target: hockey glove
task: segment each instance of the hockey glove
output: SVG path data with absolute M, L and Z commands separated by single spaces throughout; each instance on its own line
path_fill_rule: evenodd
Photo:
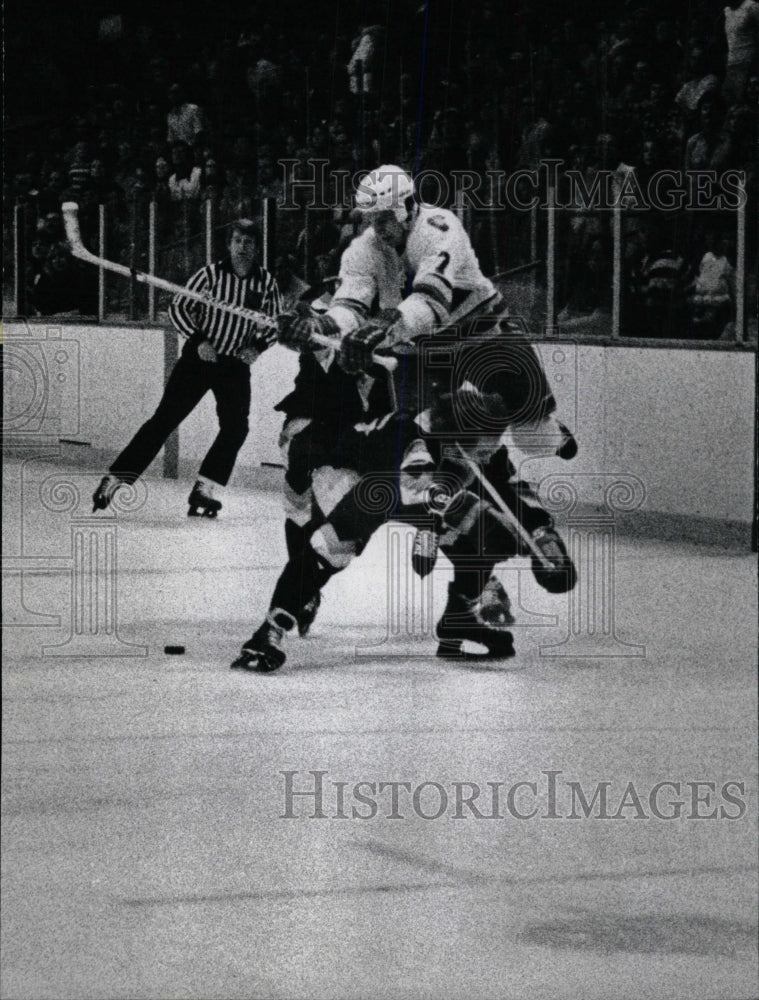
M 577 582 L 577 572 L 561 538 L 551 526 L 538 529 L 532 533 L 533 541 L 551 567 L 545 566 L 534 554 L 532 558 L 533 573 L 538 584 L 547 591 L 554 594 L 565 593 L 572 590 Z
M 414 538 L 411 557 L 411 565 L 415 574 L 423 579 L 434 569 L 438 555 L 440 536 L 436 529 L 418 529 Z
M 402 318 L 399 311 L 395 309 L 388 309 L 382 311 L 379 315 L 363 326 L 345 335 L 341 343 L 338 358 L 338 364 L 347 374 L 355 374 L 369 370 L 373 363 L 373 354 L 376 348 L 386 341 L 391 327 Z
M 197 349 L 198 357 L 205 362 L 215 362 L 217 359 L 217 353 L 212 344 L 208 341 L 204 340 L 198 344 Z
M 257 360 L 261 353 L 251 346 L 239 348 L 236 356 L 245 364 L 252 365 Z
M 307 303 L 299 303 L 294 310 L 280 314 L 277 319 L 278 335 L 278 342 L 293 350 L 302 350 L 317 346 L 312 343 L 312 335 L 334 336 L 339 333 L 339 329 L 333 319 L 325 314 L 315 313 Z

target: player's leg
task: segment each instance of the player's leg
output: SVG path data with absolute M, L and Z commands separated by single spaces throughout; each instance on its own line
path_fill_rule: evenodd
M 240 656 L 233 662 L 232 667 L 265 672 L 276 670 L 284 664 L 286 658 L 284 647 L 285 636 L 297 626 L 302 635 L 301 623 L 311 607 L 318 607 L 321 591 L 331 577 L 345 568 L 365 543 L 365 539 L 350 537 L 357 529 L 355 514 L 362 511 L 355 491 L 357 476 L 352 470 L 332 468 L 328 466 L 313 471 L 314 513 L 309 523 L 301 528 L 292 522 L 289 529 L 292 551 L 274 589 L 266 618 L 241 650 Z
M 573 436 L 553 416 L 554 403 L 537 358 L 529 344 L 522 338 L 511 347 L 517 352 L 514 366 L 519 377 L 514 382 L 508 370 L 496 372 L 500 379 L 489 380 L 500 387 L 497 393 L 485 393 L 470 384 L 435 398 L 427 419 L 429 436 L 435 439 L 440 458 L 439 475 L 443 487 L 451 490 L 449 480 L 467 487 L 486 497 L 486 483 L 493 488 L 524 530 L 516 554 L 533 557 L 533 567 L 539 583 L 550 592 L 563 592 L 575 586 L 576 573 L 551 518 L 528 483 L 519 480 L 506 448 L 498 443 L 506 429 L 519 436 L 520 446 L 532 454 L 558 454 L 565 458 L 573 457 L 577 449 Z M 434 563 L 434 545 L 426 542 L 428 557 L 413 565 L 429 572 Z M 467 463 L 462 451 L 483 471 L 479 477 L 473 465 Z M 474 359 L 470 358 L 465 370 L 475 373 Z M 512 397 L 506 400 L 501 394 L 510 388 L 514 389 Z M 520 423 L 514 427 L 511 423 L 515 413 L 520 414 Z
M 566 592 L 576 585 L 576 571 L 546 511 L 541 507 L 529 486 L 516 480 L 515 472 L 504 450 L 488 470 L 508 499 L 509 506 L 543 557 L 540 561 L 526 544 L 523 533 L 515 528 L 513 520 L 497 507 L 481 489 L 483 483 L 475 478 L 470 487 L 455 491 L 455 480 L 451 476 L 445 484 L 448 500 L 438 514 L 441 521 L 440 548 L 454 565 L 454 578 L 449 587 L 447 606 L 437 628 L 439 656 L 459 656 L 463 641 L 474 641 L 485 647 L 489 656 L 503 657 L 513 654 L 513 637 L 504 627 L 513 622 L 508 597 L 500 584 L 492 576 L 493 567 L 516 555 L 532 555 L 532 566 L 537 582 L 552 593 Z
M 543 556 L 545 560 L 539 560 L 532 547 L 525 544 L 524 540 L 516 538 L 517 555 L 531 557 L 533 572 L 537 582 L 550 593 L 563 593 L 573 589 L 577 580 L 576 570 L 550 515 L 543 506 L 531 486 L 525 481 L 519 479 L 515 468 L 508 455 L 508 451 L 503 445 L 490 458 L 483 468 L 483 474 L 494 487 L 529 535 L 533 544 Z
M 297 562 L 303 560 L 306 556 L 306 550 L 309 543 L 310 534 L 314 527 L 313 521 L 310 516 L 308 522 L 302 525 L 291 518 L 287 518 L 285 522 L 285 535 L 288 554 L 288 558 Z M 318 590 L 309 597 L 301 602 L 296 615 L 297 630 L 300 637 L 305 637 L 311 629 L 321 604 L 321 591 Z
M 304 418 L 286 419 L 279 441 L 286 468 L 284 489 L 285 527 L 285 537 L 288 559 L 297 562 L 305 558 L 310 536 L 317 525 L 323 523 L 324 515 L 314 497 L 313 484 L 314 473 L 325 465 L 329 458 L 325 429 Z M 319 591 L 300 605 L 296 615 L 298 632 L 302 638 L 308 633 L 314 621 L 321 602 L 321 595 Z M 324 478 L 317 475 L 318 483 Z
M 515 655 L 512 632 L 506 627 L 514 622 L 508 595 L 499 580 L 485 568 L 477 569 L 476 580 L 470 570 L 455 575 L 449 586 L 446 607 L 436 627 L 438 642 L 436 655 L 441 658 L 505 658 Z M 484 648 L 484 653 L 472 652 L 465 649 L 464 643 L 472 643 Z M 468 578 L 471 574 L 473 585 L 468 585 Z
M 390 414 L 366 432 L 360 432 L 353 443 L 364 466 L 374 465 L 361 478 L 355 469 L 323 466 L 310 473 L 314 502 L 312 518 L 308 525 L 302 525 L 308 539 L 290 527 L 290 542 L 294 550 L 277 582 L 265 620 L 243 647 L 232 667 L 260 671 L 275 671 L 285 662 L 284 639 L 298 624 L 304 609 L 314 600 L 318 601 L 321 590 L 332 576 L 346 568 L 355 556 L 360 554 L 375 531 L 403 507 L 400 471 L 398 467 L 397 448 L 402 447 L 400 465 L 406 460 L 416 466 L 420 460 L 419 449 L 414 447 L 410 435 L 416 431 L 412 421 Z M 287 473 L 291 485 L 304 485 L 293 468 Z
M 489 456 L 482 456 L 482 473 L 469 478 L 464 468 L 458 471 L 455 461 L 444 460 L 440 467 L 441 496 L 454 499 L 447 501 L 452 511 L 456 510 L 456 486 L 476 495 L 489 511 L 487 526 L 494 545 L 508 556 L 515 555 L 531 558 L 533 572 L 538 583 L 550 593 L 564 593 L 574 588 L 577 579 L 576 570 L 550 515 L 543 507 L 531 486 L 519 479 L 505 447 L 501 446 Z M 471 532 L 472 544 L 483 545 L 483 522 L 471 519 L 469 526 L 456 523 L 457 537 Z M 499 506 L 486 488 L 486 484 L 497 494 L 516 520 L 517 526 Z M 432 555 L 424 566 L 425 572 L 431 571 L 436 553 L 434 546 L 430 546 Z M 445 518 L 450 527 L 452 514 L 447 512 Z
M 504 588 L 492 573 L 496 565 L 507 560 L 517 552 L 517 541 L 490 505 L 470 490 L 464 490 L 455 497 L 442 517 L 441 549 L 453 564 L 454 576 L 449 586 L 446 606 L 436 630 L 439 643 L 436 655 L 445 658 L 463 656 L 463 643 L 475 643 L 485 649 L 485 656 L 500 658 L 514 655 L 513 634 L 506 627 L 514 622 L 508 596 Z
M 242 669 L 261 672 L 271 672 L 281 667 L 287 658 L 284 650 L 285 636 L 295 628 L 303 607 L 318 596 L 325 585 L 338 568 L 323 557 L 312 542 L 304 546 L 300 554 L 289 559 L 278 579 L 271 600 L 269 610 L 264 620 L 248 641 L 242 646 L 240 654 L 231 665 L 233 669 Z

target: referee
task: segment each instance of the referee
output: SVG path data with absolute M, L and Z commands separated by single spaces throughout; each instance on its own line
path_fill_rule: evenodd
M 249 320 L 177 294 L 169 307 L 169 317 L 175 329 L 188 340 L 166 384 L 162 398 L 154 414 L 146 421 L 112 464 L 93 495 L 93 510 L 107 508 L 121 482 L 132 483 L 146 470 L 169 436 L 194 409 L 209 389 L 214 394 L 220 429 L 200 468 L 198 478 L 188 500 L 191 514 L 215 516 L 222 504 L 213 494 L 228 483 L 239 451 L 247 437 L 251 396 L 249 367 L 276 339 L 276 332 L 257 331 Z M 274 318 L 281 310 L 280 294 L 274 276 L 256 262 L 258 246 L 254 222 L 241 218 L 232 224 L 227 257 L 201 269 L 187 282 L 187 287 L 225 303 L 263 312 Z

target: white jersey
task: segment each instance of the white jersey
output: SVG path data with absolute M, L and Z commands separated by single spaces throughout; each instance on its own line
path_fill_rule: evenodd
M 340 282 L 328 313 L 337 323 L 342 334 L 348 333 L 363 323 L 377 309 L 397 308 L 403 317 L 398 340 L 412 340 L 440 328 L 449 327 L 497 299 L 498 293 L 490 281 L 483 275 L 468 236 L 457 217 L 446 209 L 419 205 L 402 255 L 379 238 L 372 227 L 353 240 L 341 257 Z

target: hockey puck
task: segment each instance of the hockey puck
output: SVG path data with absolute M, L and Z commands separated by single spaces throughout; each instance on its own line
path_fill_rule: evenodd
M 185 646 L 181 645 L 165 645 L 164 650 L 165 654 L 170 655 L 180 655 L 185 653 Z

